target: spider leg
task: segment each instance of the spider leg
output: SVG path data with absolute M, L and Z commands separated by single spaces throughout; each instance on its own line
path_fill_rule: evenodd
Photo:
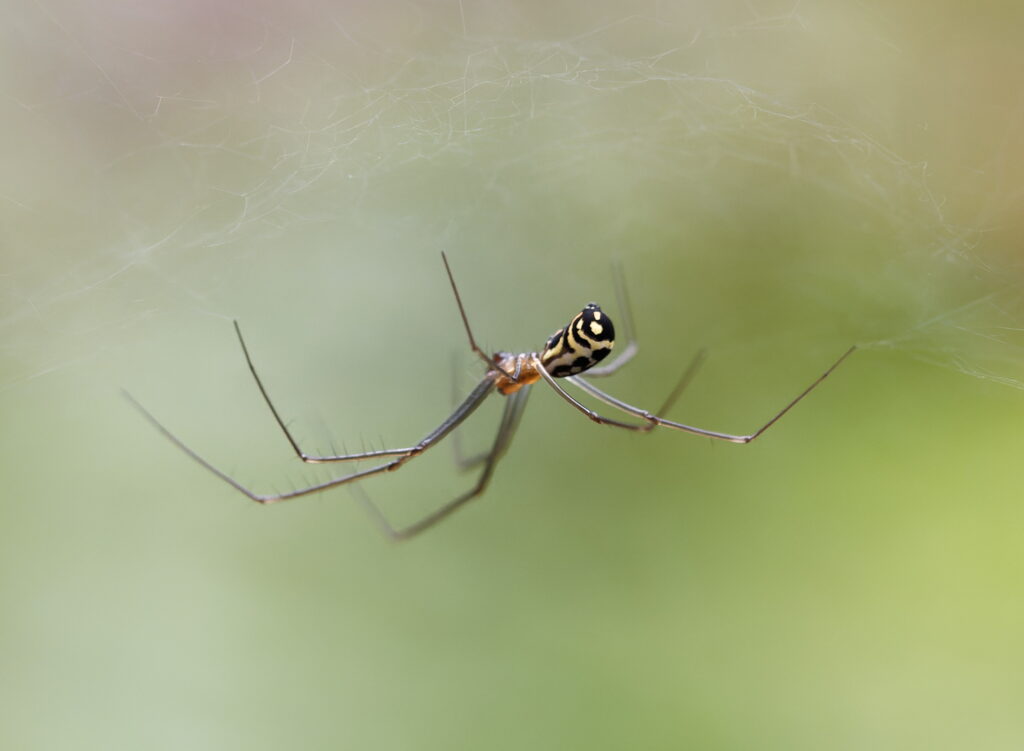
M 461 472 L 474 468 L 488 458 L 489 452 L 485 451 L 469 456 L 464 454 L 460 431 L 453 431 L 451 438 L 451 444 L 453 451 L 454 459 L 457 469 Z M 458 403 L 460 392 L 459 366 L 460 360 L 457 354 L 453 354 L 452 361 L 452 383 L 451 402 L 453 406 Z
M 478 346 L 473 335 L 459 292 L 448 262 L 445 254 L 442 250 L 442 258 L 457 304 L 468 338 L 471 349 L 475 353 L 487 364 L 489 369 L 496 369 L 506 376 L 513 380 L 517 378 L 512 374 L 507 372 L 499 365 Z
M 831 366 L 785 406 L 754 432 L 745 435 L 725 433 L 707 430 L 668 420 L 612 397 L 590 384 L 583 385 L 584 381 L 575 382 L 594 396 L 626 413 L 639 417 L 652 424 L 679 430 L 697 435 L 730 442 L 745 444 L 751 442 L 765 432 L 828 377 L 857 347 L 853 346 L 840 356 Z M 628 426 L 635 431 L 644 427 Z M 581 410 L 589 414 L 589 410 L 580 405 Z
M 659 416 L 667 413 L 690 383 L 706 357 L 706 350 L 701 349 L 697 352 L 672 390 L 659 409 L 652 414 Z M 600 400 L 611 406 L 630 412 L 629 405 L 607 394 L 586 381 L 582 376 L 570 376 L 565 379 Z M 647 421 L 646 430 L 652 429 L 658 424 L 653 421 Z
M 262 504 L 268 504 L 321 492 L 341 485 L 384 472 L 397 470 L 405 463 L 439 442 L 469 416 L 494 390 L 493 378 L 485 377 L 458 408 L 436 428 L 414 446 L 407 449 L 373 452 L 337 458 L 338 460 L 400 454 L 391 461 L 346 475 L 284 493 L 260 494 L 254 492 L 209 462 L 168 429 L 127 392 L 123 392 L 125 396 L 153 426 L 188 456 L 225 482 L 252 500 Z
M 269 395 L 255 367 L 237 321 L 233 321 L 234 327 L 249 370 L 266 404 L 270 410 L 277 424 L 285 436 L 297 457 L 304 462 L 312 464 L 362 460 L 396 456 L 404 456 L 409 453 L 410 448 L 375 450 L 349 454 L 319 456 L 308 454 L 304 452 L 280 415 Z
M 611 362 L 590 368 L 587 372 L 587 376 L 601 377 L 610 375 L 617 371 L 634 357 L 639 349 L 633 322 L 630 300 L 620 262 L 615 262 L 612 266 L 616 297 L 621 315 L 621 329 L 625 335 L 626 343 L 625 347 L 621 349 Z
M 352 485 L 351 489 L 357 498 L 368 511 L 384 534 L 396 541 L 407 540 L 430 528 L 449 516 L 468 502 L 483 493 L 491 478 L 497 462 L 507 450 L 524 411 L 530 387 L 526 385 L 509 396 L 493 443 L 490 450 L 484 457 L 484 467 L 475 484 L 472 488 L 434 511 L 408 526 L 395 528 L 359 484 Z
M 653 425 L 644 423 L 638 424 L 622 422 L 611 418 L 605 417 L 588 408 L 563 389 L 557 382 L 544 368 L 539 356 L 535 352 L 531 357 L 533 366 L 550 387 L 571 405 L 596 423 L 609 425 L 639 432 L 646 432 L 652 429 Z M 638 414 L 650 423 L 654 421 L 654 416 L 648 416 L 644 414 Z

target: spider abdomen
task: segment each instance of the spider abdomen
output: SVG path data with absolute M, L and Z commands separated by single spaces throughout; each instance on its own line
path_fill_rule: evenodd
M 565 326 L 557 331 L 549 338 L 541 355 L 541 362 L 548 373 L 554 377 L 565 377 L 581 373 L 592 367 L 609 355 L 614 345 L 614 326 L 609 317 L 594 303 L 590 303 Z

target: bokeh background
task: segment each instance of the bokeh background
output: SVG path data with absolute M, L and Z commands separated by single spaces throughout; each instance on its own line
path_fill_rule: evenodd
M 15 749 L 680 749 L 1018 749 L 1024 746 L 1024 478 L 1021 220 L 1024 13 L 1017 2 L 571 2 L 25 2 L 13 0 L 0 33 L 0 496 L 0 747 Z M 742 448 L 663 431 L 642 437 L 592 425 L 541 386 L 487 495 L 424 537 L 400 546 L 383 539 L 346 490 L 265 509 L 250 503 L 179 453 L 119 397 L 124 387 L 204 455 L 258 489 L 286 488 L 327 476 L 292 459 L 248 376 L 229 322 L 239 318 L 270 390 L 308 447 L 408 445 L 447 415 L 454 383 L 464 391 L 478 378 L 439 259 L 447 251 L 479 338 L 491 349 L 532 350 L 591 298 L 616 311 L 610 265 L 621 261 L 631 290 L 642 352 L 607 388 L 653 409 L 699 347 L 711 357 L 671 416 L 712 429 L 742 432 L 758 426 L 853 342 L 863 347 L 816 393 L 757 443 Z M 398 520 L 414 518 L 467 486 L 445 445 L 365 488 Z M 490 440 L 498 399 L 463 431 L 466 451 Z

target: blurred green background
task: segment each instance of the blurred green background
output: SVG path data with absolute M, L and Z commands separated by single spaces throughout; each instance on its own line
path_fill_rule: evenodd
M 1024 746 L 1024 515 L 1021 224 L 1023 11 L 1017 3 L 498 3 L 29 3 L 7 7 L 0 71 L 0 417 L 0 747 L 15 749 L 627 749 L 1018 749 Z M 489 349 L 532 350 L 591 298 L 616 314 L 610 264 L 625 267 L 642 348 L 637 360 L 602 387 L 654 409 L 698 347 L 711 357 L 671 417 L 716 430 L 752 431 L 853 342 L 864 348 L 760 442 L 741 448 L 665 431 L 642 437 L 595 426 L 539 385 L 515 442 L 486 496 L 425 536 L 402 546 L 383 540 L 346 490 L 261 509 L 186 459 L 118 396 L 125 387 L 201 453 L 258 489 L 287 489 L 328 475 L 296 464 L 250 381 L 229 322 L 239 318 L 270 390 L 307 446 L 409 445 L 450 410 L 453 352 L 463 391 L 478 379 L 439 259 L 447 250 L 478 336 Z M 413 519 L 466 487 L 446 445 L 365 487 L 397 519 Z M 466 426 L 464 446 L 484 445 L 497 419 L 497 398 Z

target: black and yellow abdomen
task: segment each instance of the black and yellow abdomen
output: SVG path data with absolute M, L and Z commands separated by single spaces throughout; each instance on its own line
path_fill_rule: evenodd
M 567 326 L 555 332 L 549 339 L 541 355 L 541 361 L 546 371 L 553 377 L 565 377 L 581 373 L 594 366 L 609 355 L 614 345 L 614 327 L 610 318 L 594 303 L 588 303 L 584 309 L 571 320 Z

